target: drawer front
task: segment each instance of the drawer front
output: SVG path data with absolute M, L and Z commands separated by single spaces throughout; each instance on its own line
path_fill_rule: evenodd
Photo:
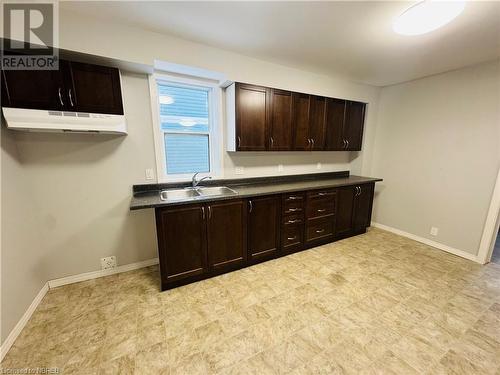
M 319 190 L 311 191 L 307 193 L 307 198 L 308 200 L 313 199 L 315 199 L 320 198 L 318 199 L 326 198 L 331 197 L 329 198 L 334 198 L 336 191 L 335 189 L 326 189 L 322 190 Z
M 325 216 L 331 215 L 335 213 L 335 198 L 334 200 L 335 195 L 330 196 L 314 199 L 309 200 L 307 204 L 307 210 L 306 208 L 307 218 L 310 219 Z
M 312 241 L 320 239 L 327 237 L 332 236 L 334 232 L 334 222 L 332 216 L 324 219 L 316 219 L 308 221 L 306 227 L 306 241 Z
M 297 193 L 291 193 L 283 194 L 283 201 L 286 202 L 303 202 L 305 199 L 305 195 L 303 192 L 299 192 Z
M 285 201 L 283 204 L 283 212 L 285 215 L 294 214 L 303 214 L 304 212 L 304 205 L 303 201 L 297 200 L 299 201 L 295 201 L 291 200 L 293 201 Z
M 293 225 L 302 224 L 304 220 L 303 219 L 303 214 L 299 214 L 288 214 L 285 216 L 283 216 L 283 224 L 288 225 Z
M 283 248 L 294 247 L 303 244 L 303 237 L 304 233 L 302 225 L 287 225 L 283 227 L 283 234 L 282 238 Z

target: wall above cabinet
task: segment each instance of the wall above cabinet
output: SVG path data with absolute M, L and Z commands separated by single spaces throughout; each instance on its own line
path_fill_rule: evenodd
M 231 152 L 238 151 L 361 151 L 363 133 L 366 103 L 313 95 L 236 82 L 226 88 L 226 101 L 227 151 Z

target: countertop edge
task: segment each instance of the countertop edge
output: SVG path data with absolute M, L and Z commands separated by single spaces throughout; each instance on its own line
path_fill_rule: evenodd
M 130 207 L 130 211 L 133 211 L 152 208 L 173 206 L 193 204 L 236 199 L 242 199 L 252 197 L 288 193 L 307 190 L 307 188 L 301 187 L 292 187 L 288 189 L 287 188 L 276 191 L 271 191 L 259 193 L 246 194 L 244 193 L 236 195 L 226 196 L 199 198 L 194 200 L 190 200 L 171 202 L 159 202 L 144 204 L 139 204 L 133 205 L 132 203 L 136 196 L 133 197 Z M 361 183 L 379 182 L 384 180 L 381 178 L 375 178 L 352 175 L 347 178 L 355 177 L 362 180 L 350 182 L 344 182 L 332 183 L 331 180 L 325 180 L 329 182 L 322 186 L 314 186 L 309 189 L 317 189 L 333 187 L 338 187 L 355 185 Z M 150 192 L 148 193 L 143 193 L 140 195 L 149 196 L 154 195 Z M 236 185 L 226 185 L 234 188 Z M 248 188 L 251 186 L 247 185 L 244 187 Z M 271 186 L 274 184 L 268 184 Z

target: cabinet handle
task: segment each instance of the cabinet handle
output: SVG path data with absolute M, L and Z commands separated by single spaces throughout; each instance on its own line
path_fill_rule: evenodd
M 241 147 L 241 140 L 240 136 L 237 136 L 237 144 L 238 148 Z
M 362 194 L 362 190 L 360 186 L 358 186 L 359 192 L 358 196 L 359 195 L 360 196 Z
M 316 230 L 316 233 L 322 233 L 326 230 L 324 229 L 320 229 L 322 230 Z
M 349 140 L 346 140 L 346 149 L 349 148 Z
M 289 211 L 290 212 L 294 212 L 301 211 L 301 209 L 299 208 L 289 208 L 288 212 Z
M 210 220 L 212 215 L 211 214 L 211 206 L 208 206 L 208 219 Z
M 328 194 L 329 193 L 320 192 L 319 191 L 318 196 L 324 196 Z
M 253 209 L 253 204 L 251 200 L 249 200 L 249 212 L 251 213 Z
M 74 105 L 72 97 L 72 89 L 70 89 L 69 88 L 68 93 L 70 104 L 73 108 L 74 106 Z
M 358 190 L 358 186 L 355 186 L 355 196 L 358 196 L 359 191 Z
M 298 200 L 302 198 L 298 196 L 297 196 L 289 196 L 288 199 L 291 200 Z
M 321 213 L 326 211 L 326 209 L 319 209 L 316 211 Z
M 301 222 L 301 220 L 297 219 L 293 220 L 289 220 L 286 222 L 291 224 Z
M 202 205 L 201 209 L 202 215 L 202 219 L 205 220 L 205 209 Z
M 311 139 L 306 140 L 308 141 L 308 146 L 306 147 L 310 147 L 311 145 Z
M 274 145 L 274 141 L 273 137 L 270 137 L 270 139 L 271 149 Z
M 298 236 L 295 236 L 291 237 L 287 237 L 287 240 L 292 241 L 290 240 L 295 240 L 297 237 Z
M 311 139 L 312 143 L 312 148 L 314 149 L 315 142 L 314 139 Z
M 58 91 L 58 95 L 61 106 L 65 107 L 64 106 L 64 103 L 62 99 L 61 89 L 59 86 Z

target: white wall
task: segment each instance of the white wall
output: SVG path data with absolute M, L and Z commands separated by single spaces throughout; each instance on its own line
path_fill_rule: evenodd
M 374 158 L 371 173 L 385 179 L 378 185 L 373 215 L 373 221 L 435 241 L 472 254 L 477 253 L 500 162 L 500 62 L 496 61 L 409 82 L 383 88 L 380 97 Z M 431 225 L 439 228 L 439 234 L 435 237 L 429 234 Z
M 11 173 L 8 178 L 2 178 L 2 187 L 21 196 L 30 196 L 32 201 L 22 201 L 22 207 L 14 201 L 2 203 L 2 218 L 11 216 L 22 223 L 26 216 L 23 212 L 32 209 L 36 216 L 30 218 L 34 228 L 44 234 L 39 240 L 24 238 L 18 242 L 11 240 L 7 246 L 2 246 L 2 270 L 17 270 L 4 273 L 11 280 L 2 285 L 2 308 L 6 305 L 5 314 L 2 318 L 2 342 L 41 287 L 38 283 L 46 280 L 100 269 L 99 258 L 115 254 L 119 265 L 150 259 L 157 255 L 153 210 L 129 211 L 132 184 L 145 183 L 144 170 L 155 167 L 153 138 L 147 76 L 123 72 L 122 77 L 125 115 L 128 123 L 129 134 L 125 137 L 96 135 L 22 133 L 5 130 L 18 151 L 16 165 L 24 177 Z M 363 153 L 334 152 L 320 153 L 253 153 L 238 155 L 224 155 L 224 174 L 232 178 L 235 166 L 245 166 L 246 176 L 277 174 L 277 164 L 285 165 L 285 173 L 317 172 L 315 163 L 322 162 L 323 172 L 350 169 L 358 173 L 369 164 L 372 147 L 379 89 L 346 81 L 338 77 L 328 77 L 297 70 L 144 30 L 106 23 L 71 13 L 60 12 L 60 47 L 67 49 L 144 64 L 153 64 L 153 58 L 223 72 L 231 79 L 278 87 L 369 102 Z M 21 233 L 13 225 L 6 226 L 2 224 L 2 229 L 14 238 Z

